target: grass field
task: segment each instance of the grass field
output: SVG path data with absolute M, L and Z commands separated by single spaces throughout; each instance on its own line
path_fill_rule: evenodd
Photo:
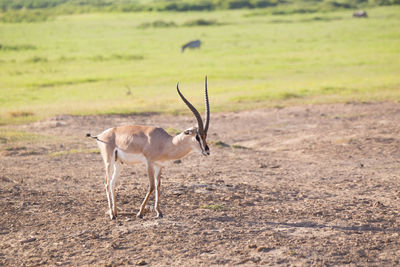
M 35 23 L 0 24 L 0 124 L 11 124 L 35 120 L 58 114 L 80 114 L 158 112 L 179 113 L 187 111 L 177 96 L 175 88 L 178 80 L 184 94 L 202 108 L 204 75 L 208 75 L 212 111 L 223 111 L 308 103 L 324 103 L 328 102 L 400 100 L 400 7 L 391 6 L 369 9 L 369 19 L 353 19 L 349 10 L 327 13 L 283 15 L 270 15 L 259 10 L 249 10 L 178 13 L 107 13 L 57 16 L 55 20 Z M 181 52 L 179 47 L 186 42 L 197 38 L 203 41 L 202 49 Z M 210 26 L 188 26 L 184 25 L 200 19 L 210 22 Z M 165 27 L 151 26 L 158 21 L 165 22 Z

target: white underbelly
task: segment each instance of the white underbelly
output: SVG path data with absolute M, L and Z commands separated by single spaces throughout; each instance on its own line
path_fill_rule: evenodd
M 117 149 L 117 158 L 124 163 L 131 164 L 143 163 L 147 164 L 147 160 L 143 155 L 143 154 L 125 152 L 119 149 Z

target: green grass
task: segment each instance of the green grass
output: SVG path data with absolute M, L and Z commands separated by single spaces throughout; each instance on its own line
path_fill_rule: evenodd
M 220 148 L 224 148 L 231 147 L 230 145 L 222 141 L 218 140 L 214 141 L 213 140 L 209 142 L 211 144 L 215 146 Z
M 0 128 L 0 146 L 4 145 L 8 145 L 12 143 L 30 141 L 37 141 L 43 139 L 44 137 L 40 135 L 28 132 L 17 130 Z
M 202 109 L 204 76 L 208 75 L 211 112 L 260 108 L 275 106 L 353 101 L 400 101 L 400 6 L 369 8 L 369 19 L 353 19 L 350 11 L 305 14 L 273 15 L 252 10 L 176 13 L 115 13 L 63 15 L 45 22 L 9 24 L 0 22 L 0 124 L 10 124 L 31 121 L 59 114 L 95 114 L 157 112 L 178 114 L 189 112 L 176 93 L 176 82 L 180 80 L 180 88 L 186 96 Z M 202 39 L 203 45 L 200 50 L 180 51 L 181 44 L 194 39 Z M 219 22 L 206 26 L 182 27 L 187 22 L 201 20 Z M 158 21 L 165 21 L 179 27 L 138 27 Z

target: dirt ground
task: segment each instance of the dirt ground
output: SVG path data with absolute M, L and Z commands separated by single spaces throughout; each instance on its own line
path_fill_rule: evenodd
M 134 217 L 149 185 L 144 165 L 124 166 L 117 190 L 118 218 L 112 222 L 107 213 L 107 202 L 104 187 L 104 167 L 95 142 L 85 137 L 86 132 L 97 134 L 110 127 L 125 124 L 157 125 L 168 128 L 184 129 L 194 125 L 195 121 L 192 117 L 178 117 L 154 114 L 121 116 L 60 116 L 32 124 L 16 126 L 17 129 L 47 136 L 30 143 L 10 143 L 2 145 L 0 160 L 0 265 L 8 266 L 23 265 L 105 265 L 200 266 L 219 265 L 308 266 L 312 265 L 395 266 L 400 264 L 400 105 L 393 103 L 350 103 L 343 104 L 291 107 L 232 113 L 212 114 L 209 135 L 211 157 L 193 154 L 166 167 L 162 177 L 161 207 L 165 217 L 157 220 L 152 210 L 141 219 Z

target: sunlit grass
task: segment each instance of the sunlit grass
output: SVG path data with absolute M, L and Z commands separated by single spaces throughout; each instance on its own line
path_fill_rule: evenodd
M 0 145 L 7 145 L 13 143 L 19 142 L 30 141 L 40 140 L 44 138 L 43 136 L 36 134 L 19 130 L 9 129 L 0 128 Z
M 132 13 L 84 14 L 58 17 L 54 20 L 40 23 L 0 24 L 0 44 L 8 49 L 0 50 L 0 124 L 17 123 L 36 120 L 57 114 L 92 114 L 158 112 L 177 114 L 188 111 L 176 94 L 176 83 L 180 80 L 180 87 L 185 95 L 201 108 L 203 95 L 204 75 L 208 76 L 212 112 L 290 105 L 356 101 L 400 101 L 400 8 L 392 6 L 369 10 L 369 19 L 353 19 L 348 11 L 299 15 L 273 16 L 248 10 L 180 13 Z M 181 54 L 180 46 L 186 42 L 195 39 L 201 39 L 203 43 L 201 50 L 188 50 Z M 155 27 L 139 28 L 145 23 L 150 24 L 157 21 L 173 22 L 177 26 L 161 28 Z M 190 21 L 201 20 L 216 21 L 215 25 L 187 27 L 181 26 Z

